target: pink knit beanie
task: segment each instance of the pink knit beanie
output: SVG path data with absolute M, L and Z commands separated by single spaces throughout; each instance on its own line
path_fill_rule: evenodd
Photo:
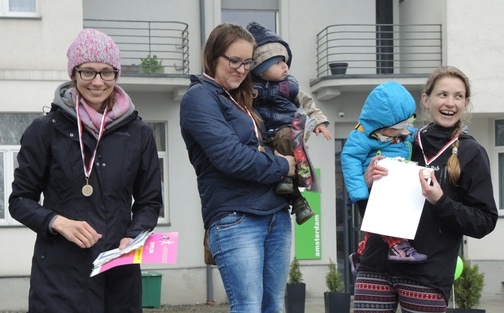
M 121 71 L 120 58 L 120 53 L 119 49 L 113 40 L 107 35 L 95 29 L 83 29 L 70 46 L 67 52 L 68 62 L 68 73 L 71 79 L 75 67 L 76 67 L 84 63 L 91 62 L 105 63 L 110 65 L 119 71 L 117 77 L 119 77 Z

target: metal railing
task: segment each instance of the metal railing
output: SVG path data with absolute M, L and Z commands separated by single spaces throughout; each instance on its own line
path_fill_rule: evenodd
M 121 51 L 121 66 L 123 75 L 135 73 L 143 73 L 147 75 L 160 74 L 189 74 L 189 56 L 188 33 L 188 24 L 174 21 L 147 21 L 84 19 L 84 28 L 93 28 L 101 31 L 109 35 L 116 43 Z
M 442 32 L 440 24 L 420 24 L 410 25 L 388 24 L 340 24 L 336 25 L 330 25 L 317 34 L 317 78 L 323 76 L 343 74 L 428 74 L 434 69 L 442 64 Z

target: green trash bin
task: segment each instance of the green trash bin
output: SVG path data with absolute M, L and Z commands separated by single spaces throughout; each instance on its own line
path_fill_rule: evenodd
M 142 271 L 142 307 L 147 308 L 159 308 L 160 306 L 161 290 L 162 274 L 158 272 L 152 271 Z

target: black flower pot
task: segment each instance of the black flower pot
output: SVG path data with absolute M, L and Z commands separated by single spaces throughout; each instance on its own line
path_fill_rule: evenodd
M 332 75 L 345 75 L 348 67 L 348 63 L 329 63 L 329 65 Z
M 304 313 L 305 311 L 306 287 L 305 283 L 301 283 L 297 284 L 287 284 L 286 286 L 285 299 L 285 303 L 286 313 Z
M 351 293 L 329 292 L 324 292 L 324 301 L 325 313 L 349 313 L 350 311 L 351 297 Z

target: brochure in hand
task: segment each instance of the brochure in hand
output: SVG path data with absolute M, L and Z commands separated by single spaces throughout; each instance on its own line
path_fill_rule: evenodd
M 120 250 L 118 248 L 103 252 L 99 255 L 93 263 L 94 267 L 90 276 L 92 277 L 109 269 L 117 266 L 131 264 L 161 263 L 162 264 L 175 264 L 176 260 L 178 244 L 178 232 L 158 233 L 154 233 L 150 231 L 144 231 L 137 236 L 125 249 Z

